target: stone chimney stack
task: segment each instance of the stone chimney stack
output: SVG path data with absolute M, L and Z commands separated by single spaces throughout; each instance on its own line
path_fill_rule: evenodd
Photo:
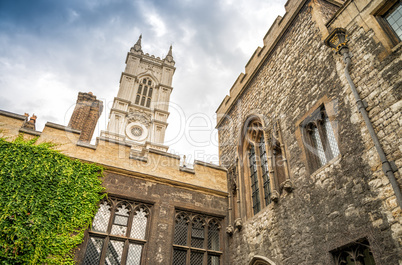
M 83 142 L 90 142 L 92 137 L 98 120 L 102 112 L 103 108 L 103 102 L 95 98 L 97 97 L 93 95 L 92 92 L 87 93 L 79 92 L 78 97 L 74 111 L 72 115 L 68 126 L 73 129 L 80 130 L 81 134 L 79 140 Z

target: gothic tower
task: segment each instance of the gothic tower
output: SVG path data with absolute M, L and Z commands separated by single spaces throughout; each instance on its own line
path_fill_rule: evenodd
M 127 54 L 125 71 L 121 75 L 119 91 L 117 95 L 114 99 L 113 106 L 110 113 L 107 131 L 102 131 L 101 136 L 131 145 L 133 149 L 138 151 L 150 148 L 158 149 L 163 151 L 167 151 L 168 147 L 163 145 L 167 126 L 167 119 L 169 115 L 168 109 L 170 97 L 172 90 L 172 78 L 175 71 L 175 63 L 173 59 L 171 45 L 167 56 L 163 59 L 142 52 L 141 41 L 141 35 L 136 43 Z

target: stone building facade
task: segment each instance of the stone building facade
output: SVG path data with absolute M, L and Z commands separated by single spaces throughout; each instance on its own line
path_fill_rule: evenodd
M 245 73 L 240 75 L 217 110 L 221 164 L 228 168 L 229 209 L 228 216 L 230 234 L 228 246 L 229 264 L 274 264 L 278 265 L 303 264 L 402 264 L 402 217 L 400 195 L 402 166 L 401 63 L 401 1 L 363 0 L 337 1 L 333 0 L 289 0 L 286 5 L 286 15 L 277 18 L 264 38 L 264 46 L 256 50 L 246 66 Z M 346 47 L 351 54 L 351 65 L 348 71 L 362 101 L 356 100 L 345 74 L 345 63 L 339 53 Z M 375 146 L 365 121 L 357 108 L 365 111 L 388 161 L 382 160 Z M 347 35 L 346 41 L 339 41 L 337 53 L 327 46 L 337 42 L 330 35 L 336 28 Z
M 108 127 L 92 145 L 90 140 L 104 105 L 91 93 L 79 93 L 76 106 L 68 126 L 48 122 L 41 132 L 35 130 L 36 117 L 0 111 L 0 137 L 6 136 L 12 139 L 22 133 L 26 138 L 39 137 L 38 142 L 55 142 L 59 150 L 72 158 L 105 166 L 104 182 L 109 199 L 100 202 L 99 210 L 76 253 L 77 264 L 261 265 L 338 265 L 342 264 L 387 265 L 402 265 L 402 216 L 400 195 L 402 166 L 401 16 L 401 2 L 396 0 L 287 0 L 285 15 L 276 19 L 264 38 L 264 46 L 257 49 L 221 104 L 217 110 L 221 167 L 196 160 L 192 168 L 181 165 L 179 156 L 167 152 L 168 146 L 163 145 L 175 64 L 171 46 L 164 60 L 142 52 L 141 36 L 129 51 L 117 94 L 110 113 Z M 377 137 L 380 145 L 374 144 Z

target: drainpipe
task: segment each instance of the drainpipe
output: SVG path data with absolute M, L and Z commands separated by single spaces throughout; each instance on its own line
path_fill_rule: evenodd
M 385 174 L 388 178 L 391 184 L 395 194 L 397 201 L 398 205 L 402 208 L 402 196 L 400 188 L 395 177 L 394 172 L 396 171 L 395 166 L 392 165 L 390 161 L 388 161 L 377 136 L 375 132 L 372 124 L 369 118 L 368 113 L 366 109 L 367 103 L 363 102 L 360 97 L 352 80 L 349 73 L 349 69 L 351 64 L 351 58 L 349 52 L 348 46 L 343 46 L 339 51 L 340 54 L 343 55 L 344 61 L 346 65 L 345 70 L 345 75 L 353 94 L 357 104 L 359 112 L 362 114 L 364 120 L 379 156 L 382 164 L 382 169 Z

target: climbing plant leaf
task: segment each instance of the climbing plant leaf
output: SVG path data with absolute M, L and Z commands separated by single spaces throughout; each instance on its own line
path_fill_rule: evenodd
M 0 137 L 0 264 L 74 264 L 73 250 L 83 239 L 85 229 L 90 225 L 92 219 L 96 212 L 98 203 L 102 198 L 104 189 L 101 185 L 102 169 L 99 165 L 86 163 L 72 159 L 51 148 L 52 144 L 47 143 L 35 145 L 36 139 L 25 141 L 20 136 L 13 142 L 9 142 Z

